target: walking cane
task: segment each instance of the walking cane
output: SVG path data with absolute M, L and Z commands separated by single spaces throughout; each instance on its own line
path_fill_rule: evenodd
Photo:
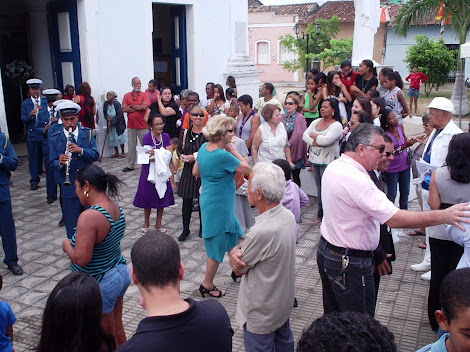
M 101 163 L 104 151 L 105 145 L 107 138 L 109 132 L 110 124 L 108 123 L 106 132 L 104 142 L 103 140 L 103 145 L 100 156 L 99 161 Z

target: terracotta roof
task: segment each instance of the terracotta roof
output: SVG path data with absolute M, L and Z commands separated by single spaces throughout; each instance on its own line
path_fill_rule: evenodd
M 340 22 L 354 22 L 354 0 L 350 0 L 348 1 L 329 1 L 323 4 L 319 9 L 309 16 L 305 18 L 299 18 L 299 24 L 314 23 L 316 19 L 330 19 L 334 15 L 338 16 Z
M 305 3 L 307 4 L 283 5 L 270 5 L 272 6 L 264 5 L 256 7 L 249 7 L 249 13 L 257 13 L 272 12 L 276 15 L 297 15 L 301 18 L 305 18 L 311 14 L 320 7 L 315 3 Z

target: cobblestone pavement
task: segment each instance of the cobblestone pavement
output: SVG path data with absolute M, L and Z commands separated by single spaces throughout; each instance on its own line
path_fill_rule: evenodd
M 58 202 L 47 205 L 44 179 L 40 182 L 38 191 L 30 191 L 27 158 L 21 158 L 24 162 L 13 175 L 11 191 L 18 243 L 18 253 L 25 275 L 17 277 L 11 274 L 4 265 L 0 266 L 4 281 L 0 299 L 9 302 L 17 317 L 14 346 L 17 352 L 30 350 L 36 344 L 41 325 L 42 313 L 48 296 L 58 281 L 70 272 L 69 261 L 60 248 L 65 235 L 65 229 L 57 226 L 61 216 Z M 421 262 L 423 251 L 416 246 L 425 239 L 407 236 L 404 230 L 396 247 L 398 260 L 393 264 L 393 275 L 382 280 L 375 317 L 394 333 L 400 351 L 414 351 L 419 347 L 433 341 L 436 337 L 429 325 L 426 312 L 428 284 L 420 279 L 419 274 L 410 270 L 410 264 Z M 312 225 L 316 212 L 316 198 L 311 198 L 311 204 L 303 209 L 300 239 L 296 251 L 296 295 L 300 307 L 292 309 L 291 326 L 297 343 L 302 332 L 313 320 L 322 315 L 321 284 L 315 258 L 316 248 L 320 234 L 319 229 Z M 106 171 L 114 173 L 127 184 L 122 189 L 122 199 L 118 202 L 124 209 L 127 224 L 125 237 L 122 242 L 123 255 L 129 263 L 132 244 L 140 237 L 139 231 L 143 224 L 143 211 L 132 206 L 140 170 L 126 173 L 120 171 L 126 165 L 124 160 L 105 158 L 101 165 Z M 198 288 L 203 279 L 206 258 L 202 241 L 197 235 L 199 221 L 195 212 L 191 224 L 191 236 L 184 242 L 180 243 L 181 254 L 185 267 L 185 277 L 181 285 L 182 296 L 200 299 Z M 231 318 L 235 334 L 233 338 L 233 351 L 244 351 L 243 345 L 242 330 L 234 321 L 238 289 L 239 285 L 231 280 L 228 262 L 226 257 L 216 276 L 215 283 L 219 288 L 226 290 L 226 296 L 220 299 Z M 131 285 L 125 295 L 123 319 L 127 336 L 131 337 L 145 313 L 138 303 L 139 292 L 136 286 Z M 176 196 L 176 204 L 164 211 L 163 225 L 169 229 L 170 235 L 175 238 L 181 233 L 181 199 Z M 410 202 L 410 209 L 418 210 L 418 204 L 416 200 Z M 156 219 L 154 212 L 151 219 Z

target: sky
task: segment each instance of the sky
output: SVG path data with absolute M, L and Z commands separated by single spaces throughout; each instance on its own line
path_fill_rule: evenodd
M 321 4 L 327 1 L 328 0 L 317 0 L 319 1 L 311 0 L 260 0 L 263 5 L 284 5 L 293 4 L 306 3 L 310 3 L 314 2 L 320 4 Z

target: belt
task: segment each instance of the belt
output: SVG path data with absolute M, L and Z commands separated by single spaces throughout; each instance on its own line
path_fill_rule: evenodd
M 328 248 L 342 255 L 345 255 L 355 257 L 373 257 L 373 251 L 362 250 L 352 249 L 340 247 L 333 245 L 327 241 L 322 237 L 321 238 L 325 243 L 327 248 Z

